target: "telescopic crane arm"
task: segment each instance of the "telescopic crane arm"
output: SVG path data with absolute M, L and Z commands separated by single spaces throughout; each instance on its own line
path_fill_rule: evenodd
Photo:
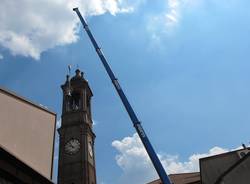
M 164 184 L 171 184 L 171 183 L 161 163 L 152 146 L 144 130 L 133 109 L 130 104 L 121 87 L 119 84 L 118 80 L 115 76 L 110 67 L 106 59 L 97 43 L 88 26 L 86 22 L 77 8 L 72 9 L 76 12 L 83 26 L 83 27 L 86 31 L 95 49 L 111 80 L 123 104 L 126 109 L 133 124 L 145 148 L 157 172 L 159 176 L 163 183 Z

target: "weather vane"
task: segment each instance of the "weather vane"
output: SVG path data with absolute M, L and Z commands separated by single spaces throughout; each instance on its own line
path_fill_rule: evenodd
M 68 65 L 68 73 L 70 77 L 71 74 L 71 65 Z

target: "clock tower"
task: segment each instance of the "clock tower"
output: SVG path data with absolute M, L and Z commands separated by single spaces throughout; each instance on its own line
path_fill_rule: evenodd
M 66 81 L 61 87 L 63 92 L 63 102 L 62 109 L 61 126 L 58 130 L 59 134 L 59 152 L 58 175 L 58 184 L 96 184 L 95 156 L 94 147 L 95 134 L 94 134 L 92 129 L 93 123 L 91 115 L 91 101 L 92 93 L 87 81 L 84 78 L 83 73 L 77 68 L 75 76 L 71 78 L 68 75 Z

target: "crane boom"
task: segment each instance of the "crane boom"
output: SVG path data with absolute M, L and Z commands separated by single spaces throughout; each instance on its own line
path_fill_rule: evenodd
M 83 27 L 86 31 L 95 49 L 111 80 L 123 104 L 125 108 L 128 113 L 131 120 L 143 144 L 155 168 L 163 184 L 171 184 L 171 183 L 160 161 L 151 144 L 144 130 L 133 109 L 130 104 L 121 87 L 117 79 L 111 69 L 105 57 L 102 52 L 101 48 L 98 45 L 88 26 L 86 22 L 82 16 L 78 8 L 76 8 L 72 9 L 76 12 L 83 26 Z

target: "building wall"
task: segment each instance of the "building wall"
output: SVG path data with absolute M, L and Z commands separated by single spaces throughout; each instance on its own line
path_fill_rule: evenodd
M 4 149 L 0 148 L 0 184 L 49 184 L 53 184 L 50 180 L 43 176 L 39 173 L 31 168 L 27 165 L 22 162 L 6 151 Z
M 243 149 L 237 150 L 217 155 L 205 158 L 201 158 L 200 161 L 200 167 L 202 184 L 248 184 L 250 180 L 250 150 L 249 148 L 245 148 Z
M 250 156 L 249 156 L 245 159 L 231 171 L 227 174 L 225 176 L 220 183 L 221 184 L 249 184 L 250 182 Z
M 17 158 L 49 179 L 51 179 L 52 175 L 53 156 L 56 115 L 55 114 L 40 107 L 12 93 L 7 91 L 0 88 L 0 146 L 6 150 Z
M 219 154 L 221 155 L 209 157 L 200 159 L 200 168 L 202 184 L 214 184 L 219 177 L 229 168 L 234 164 L 240 159 L 236 152 L 230 152 L 232 153 Z

